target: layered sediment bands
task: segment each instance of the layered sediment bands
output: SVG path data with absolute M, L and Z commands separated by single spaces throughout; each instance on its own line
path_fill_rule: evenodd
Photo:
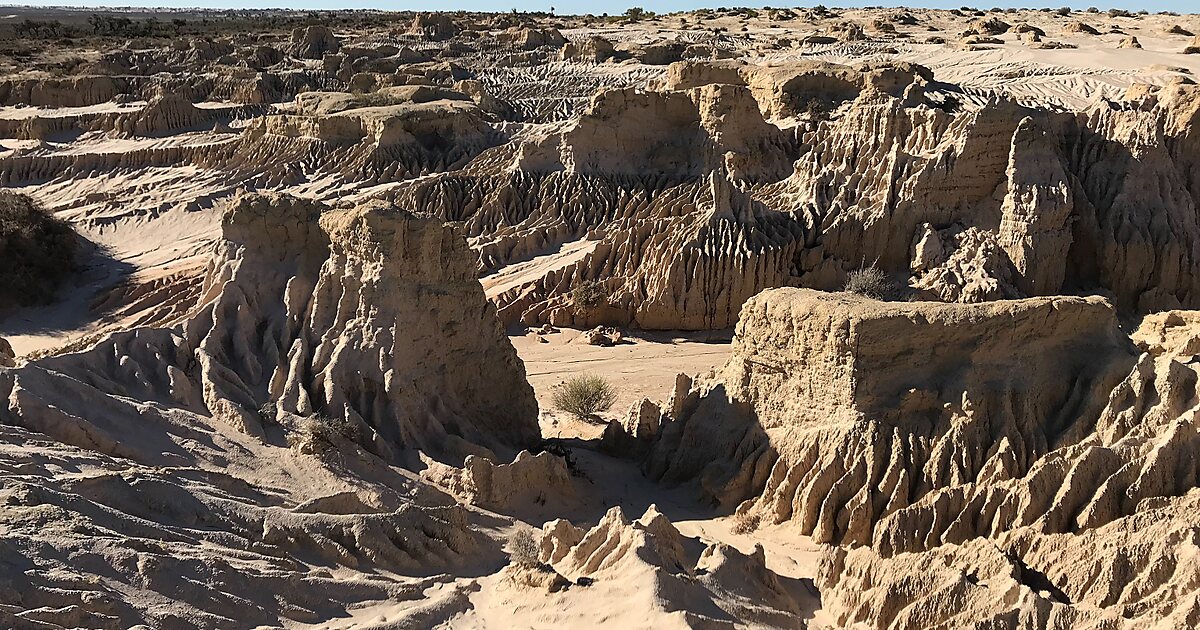
M 585 257 L 519 283 L 495 296 L 503 320 L 578 325 L 594 323 L 633 323 L 644 328 L 718 328 L 732 325 L 741 302 L 765 286 L 789 283 L 790 255 L 806 235 L 806 223 L 787 212 L 774 211 L 752 198 L 749 190 L 786 177 L 796 142 L 794 135 L 764 121 L 746 87 L 708 86 L 687 92 L 641 93 L 630 90 L 601 92 L 594 98 L 590 115 L 545 135 L 525 136 L 515 150 L 505 146 L 483 154 L 460 171 L 403 185 L 388 194 L 400 203 L 464 223 L 486 271 L 503 275 L 506 267 L 537 259 L 583 238 L 597 242 Z M 565 298 L 576 284 L 590 279 L 604 283 L 609 295 L 608 304 L 593 312 L 580 312 Z
M 243 140 L 243 156 L 238 158 L 244 168 L 251 169 L 258 161 L 252 156 L 259 154 L 272 165 L 295 164 L 288 160 L 271 159 L 281 150 L 290 153 L 309 154 L 303 157 L 314 171 L 341 175 L 346 179 L 369 184 L 393 181 L 423 174 L 456 169 L 488 148 L 501 142 L 502 136 L 484 121 L 482 112 L 471 101 L 439 99 L 427 102 L 415 102 L 354 108 L 327 115 L 280 114 L 267 116 L 256 121 Z M 302 177 L 309 173 L 297 173 Z
M 206 126 L 210 129 L 218 118 L 215 112 L 206 111 L 198 108 L 190 101 L 179 95 L 170 95 L 155 98 L 142 110 L 136 113 L 119 117 L 115 125 L 118 132 L 134 136 L 150 136 L 182 131 L 199 129 Z
M 211 73 L 193 73 L 170 75 L 90 75 L 74 77 L 0 80 L 0 104 L 7 106 L 22 105 L 44 107 L 82 107 L 102 104 L 124 96 L 145 101 L 163 95 L 177 95 L 193 102 L 207 100 L 254 104 L 285 102 L 308 90 L 345 88 L 344 83 L 307 70 L 295 70 L 276 73 L 243 70 L 230 69 Z
M 645 473 L 664 482 L 694 482 L 711 500 L 732 510 L 745 529 L 781 523 L 828 544 L 817 580 L 825 607 L 842 626 L 857 623 L 890 628 L 951 627 L 988 618 L 1002 627 L 1104 627 L 1121 619 L 1188 628 L 1200 613 L 1194 517 L 1200 481 L 1196 354 L 1200 351 L 1200 328 L 1193 312 L 1172 311 L 1147 317 L 1131 339 L 1118 328 L 1112 307 L 1101 298 L 1034 298 L 973 305 L 880 302 L 848 294 L 826 294 L 800 289 L 766 290 L 745 304 L 730 361 L 713 381 L 694 386 L 685 378 L 668 405 L 649 411 L 661 419 L 658 430 L 640 438 Z M 615 445 L 634 440 L 629 431 L 613 425 L 607 438 Z
M 1120 103 L 1100 100 L 1081 112 L 1037 110 L 994 99 L 976 107 L 955 106 L 926 69 L 910 64 L 754 64 L 720 61 L 672 64 L 662 90 L 604 89 L 593 95 L 581 114 L 560 122 L 529 124 L 497 121 L 511 101 L 493 97 L 489 81 L 460 82 L 461 92 L 447 87 L 471 71 L 451 64 L 411 64 L 414 80 L 443 85 L 395 85 L 364 93 L 318 92 L 220 133 L 181 133 L 169 138 L 142 138 L 119 149 L 98 141 L 95 150 L 56 147 L 53 143 L 16 149 L 0 160 L 0 183 L 15 185 L 146 166 L 189 165 L 220 174 L 234 188 L 288 188 L 317 197 L 351 194 L 384 198 L 464 225 L 505 324 L 629 324 L 647 328 L 719 328 L 733 325 L 742 301 L 764 289 L 783 286 L 837 289 L 851 270 L 875 264 L 920 298 L 966 303 L 1064 293 L 1109 294 L 1120 312 L 1131 314 L 1197 305 L 1200 273 L 1196 121 L 1200 107 L 1200 89 L 1182 84 L 1136 90 Z M 117 114 L 126 134 L 160 135 L 194 127 L 211 109 L 166 96 L 140 112 Z M 574 307 L 569 294 L 585 281 L 604 284 L 608 302 L 587 312 Z M 64 132 L 65 122 L 5 124 L 23 138 Z
M 208 131 L 236 120 L 257 117 L 267 112 L 266 107 L 258 105 L 219 105 L 200 108 L 180 95 L 151 98 L 149 103 L 113 105 L 111 111 L 92 112 L 67 110 L 49 115 L 33 115 L 23 118 L 0 118 L 0 138 L 65 142 L 85 132 L 106 132 L 118 137 L 161 137 L 191 131 Z
M 848 295 L 779 288 L 756 296 L 744 306 L 732 359 L 692 412 L 665 426 L 645 466 L 651 476 L 666 480 L 701 479 L 713 498 L 731 508 L 744 500 L 737 513 L 747 524 L 790 522 L 820 542 L 873 544 L 884 553 L 921 549 L 1026 525 L 1046 513 L 1049 500 L 1019 509 L 981 494 L 974 513 L 967 505 L 945 505 L 954 488 L 987 488 L 1008 480 L 1035 478 L 1049 452 L 1083 443 L 1101 418 L 1105 399 L 1135 363 L 1135 350 L 1117 327 L 1112 308 L 1099 298 L 1046 298 L 973 305 L 880 302 Z M 917 513 L 931 515 L 924 523 L 899 523 Z M 1071 528 L 1064 520 L 1046 525 L 1057 532 Z
M 244 133 L 184 134 L 168 138 L 139 138 L 136 144 L 92 152 L 62 151 L 49 146 L 18 151 L 0 161 L 0 182 L 9 185 L 71 178 L 125 169 L 187 165 L 219 171 L 231 181 L 257 189 L 299 184 L 325 177 L 362 184 L 383 183 L 453 169 L 503 140 L 503 136 L 486 123 L 477 107 L 468 100 L 438 101 L 355 108 L 326 116 L 271 114 L 253 119 Z M 137 136 L 156 136 L 172 128 L 209 126 L 224 117 L 173 97 L 153 102 L 146 109 L 126 114 L 107 115 L 111 121 L 92 121 L 91 126 L 110 126 L 119 132 Z
M 201 166 L 225 163 L 239 159 L 237 136 L 217 134 L 211 137 L 192 138 L 177 142 L 172 140 L 148 141 L 134 147 L 88 153 L 59 152 L 49 149 L 36 149 L 20 152 L 0 160 L 0 184 L 9 186 L 52 181 L 66 181 L 70 179 L 134 169 L 178 166 L 182 164 Z M 241 179 L 258 175 L 233 172 L 230 177 Z
M 536 404 L 520 363 L 483 298 L 465 242 L 451 227 L 381 204 L 321 215 L 322 205 L 285 197 L 245 196 L 225 214 L 222 239 L 205 274 L 198 306 L 184 324 L 168 329 L 137 329 L 108 336 L 90 350 L 47 358 L 5 375 L 9 404 L 6 420 L 75 445 L 121 456 L 120 434 L 139 399 L 210 416 L 251 435 L 263 435 L 263 404 L 270 403 L 279 413 L 336 418 L 358 428 L 369 448 L 390 459 L 411 448 L 456 461 L 468 454 L 491 455 L 491 448 L 521 448 L 537 440 Z M 50 388 L 63 388 L 50 404 Z
M 1194 127 L 1197 96 L 1193 85 L 1164 88 L 1137 106 L 1099 102 L 1084 113 L 1053 113 L 995 100 L 978 109 L 955 111 L 924 98 L 929 73 L 918 67 L 871 66 L 856 70 L 823 64 L 773 67 L 718 62 L 673 66 L 668 84 L 689 89 L 654 92 L 611 90 L 597 94 L 587 113 L 573 122 L 522 131 L 501 149 L 486 152 L 456 172 L 399 186 L 385 195 L 448 219 L 464 221 L 487 272 L 540 260 L 545 271 L 493 296 L 505 321 L 567 324 L 632 323 L 645 327 L 686 328 L 732 325 L 741 299 L 773 286 L 839 287 L 850 270 L 874 263 L 930 298 L 968 302 L 1072 292 L 1108 291 L 1123 313 L 1192 304 L 1200 256 L 1196 250 Z M 612 299 L 600 313 L 573 314 L 567 296 L 572 287 L 589 280 L 603 281 Z M 767 116 L 794 115 L 815 98 L 836 109 L 826 119 L 768 123 Z M 598 242 L 592 253 L 565 266 L 547 261 L 582 237 Z M 660 265 L 656 248 L 668 244 L 682 252 Z M 675 287 L 675 295 L 656 293 L 659 284 Z

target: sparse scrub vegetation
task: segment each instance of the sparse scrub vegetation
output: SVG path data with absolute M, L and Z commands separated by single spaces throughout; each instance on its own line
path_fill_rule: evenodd
M 829 103 L 818 97 L 812 97 L 801 106 L 800 110 L 805 118 L 814 121 L 822 121 L 828 119 L 833 109 Z
M 333 417 L 322 414 L 315 414 L 301 420 L 297 426 L 297 430 L 289 436 L 289 443 L 305 452 L 320 454 L 327 452 L 334 448 L 338 442 L 338 437 L 358 444 L 362 438 L 358 426 L 349 419 Z
M 644 19 L 650 19 L 654 17 L 655 13 L 646 11 L 641 7 L 631 7 L 625 11 L 624 16 L 627 21 L 632 22 L 637 22 Z
M 265 425 L 277 424 L 278 407 L 275 401 L 268 401 L 258 408 L 258 414 L 261 422 Z
M 616 398 L 616 391 L 608 381 L 600 376 L 592 374 L 583 374 L 570 377 L 554 392 L 552 401 L 556 409 L 583 419 L 605 411 L 611 408 Z
M 508 546 L 511 562 L 524 567 L 535 567 L 540 566 L 539 551 L 539 544 L 530 530 L 523 528 L 514 531 L 508 538 Z
M 882 270 L 872 265 L 872 266 L 849 272 L 844 287 L 845 291 L 850 292 L 874 299 L 881 300 L 891 297 L 895 289 L 892 282 Z
M 28 196 L 0 190 L 0 262 L 0 308 L 41 304 L 51 301 L 58 289 L 75 271 L 79 239 L 68 224 L 49 213 Z
M 595 281 L 586 281 L 573 288 L 571 294 L 572 302 L 577 311 L 585 312 L 593 310 L 607 303 L 608 297 L 608 293 L 606 288 L 602 283 Z

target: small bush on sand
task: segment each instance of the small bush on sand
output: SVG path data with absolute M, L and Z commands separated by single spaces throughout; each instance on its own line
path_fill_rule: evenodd
M 289 436 L 289 443 L 304 452 L 321 454 L 333 449 L 336 445 L 339 437 L 355 443 L 359 443 L 361 436 L 357 425 L 349 419 L 332 417 L 321 414 L 316 414 L 300 421 L 297 426 L 297 431 Z
M 586 281 L 573 288 L 571 293 L 572 301 L 576 309 L 580 311 L 589 311 L 607 303 L 608 297 L 608 292 L 604 285 L 596 281 Z
M 511 561 L 516 564 L 528 567 L 535 567 L 540 566 L 538 542 L 530 530 L 521 528 L 515 531 L 508 537 L 508 545 Z
M 893 292 L 894 288 L 890 280 L 884 272 L 873 266 L 849 272 L 845 285 L 843 290 L 879 300 L 889 297 Z
M 266 401 L 258 410 L 259 420 L 265 425 L 269 425 L 278 424 L 277 418 L 278 414 L 278 407 L 276 401 Z
M 552 401 L 556 409 L 573 415 L 579 418 L 587 418 L 593 415 L 610 409 L 615 401 L 616 395 L 615 389 L 602 377 L 590 374 L 572 376 L 554 392 Z
M 41 304 L 51 301 L 57 290 L 74 272 L 79 239 L 71 227 L 42 208 L 28 196 L 0 190 L 0 284 L 0 308 Z

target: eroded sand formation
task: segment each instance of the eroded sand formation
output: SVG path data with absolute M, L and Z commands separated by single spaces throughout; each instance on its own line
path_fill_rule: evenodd
M 1200 309 L 1200 95 L 1195 16 L 1043 11 L 729 10 L 616 20 L 522 15 L 385 14 L 374 22 L 301 19 L 257 32 L 167 40 L 96 38 L 68 64 L 51 50 L 0 55 L 11 75 L 0 80 L 0 185 L 29 195 L 80 233 L 78 270 L 50 303 L 0 311 L 0 626 L 23 628 L 367 627 L 1190 628 L 1200 625 L 1200 427 L 1196 420 Z M 548 407 L 556 378 L 589 369 L 637 382 L 599 422 L 573 419 Z M 872 266 L 886 275 L 888 302 L 841 291 L 850 273 Z
M 1196 372 L 1190 365 L 1197 333 L 1192 312 L 1171 311 L 1148 317 L 1131 339 L 1119 330 L 1111 305 L 1099 298 L 1040 298 L 975 305 L 884 303 L 856 296 L 780 288 L 756 296 L 744 306 L 731 360 L 715 380 L 679 388 L 669 403 L 640 410 L 638 426 L 658 425 L 637 435 L 632 423 L 610 428 L 609 443 L 640 441 L 646 475 L 664 482 L 695 484 L 715 504 L 735 507 L 735 523 L 745 530 L 785 523 L 788 530 L 834 546 L 823 556 L 818 581 L 823 605 L 837 624 L 906 628 L 967 625 L 987 619 L 1020 627 L 1104 627 L 1104 620 L 1196 619 L 1200 577 L 1193 562 L 1197 468 Z

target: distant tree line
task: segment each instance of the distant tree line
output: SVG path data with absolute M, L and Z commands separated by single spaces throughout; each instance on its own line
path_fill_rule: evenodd
M 85 22 L 67 23 L 57 20 L 38 20 L 28 19 L 0 27 L 0 40 L 6 30 L 16 39 L 50 39 L 96 37 L 176 37 L 182 35 L 213 36 L 232 33 L 290 30 L 297 27 L 322 24 L 338 27 L 388 27 L 401 23 L 406 24 L 414 18 L 412 13 L 329 11 L 290 12 L 263 10 L 227 10 L 197 13 L 164 21 L 153 17 L 137 19 L 118 13 L 93 13 Z

